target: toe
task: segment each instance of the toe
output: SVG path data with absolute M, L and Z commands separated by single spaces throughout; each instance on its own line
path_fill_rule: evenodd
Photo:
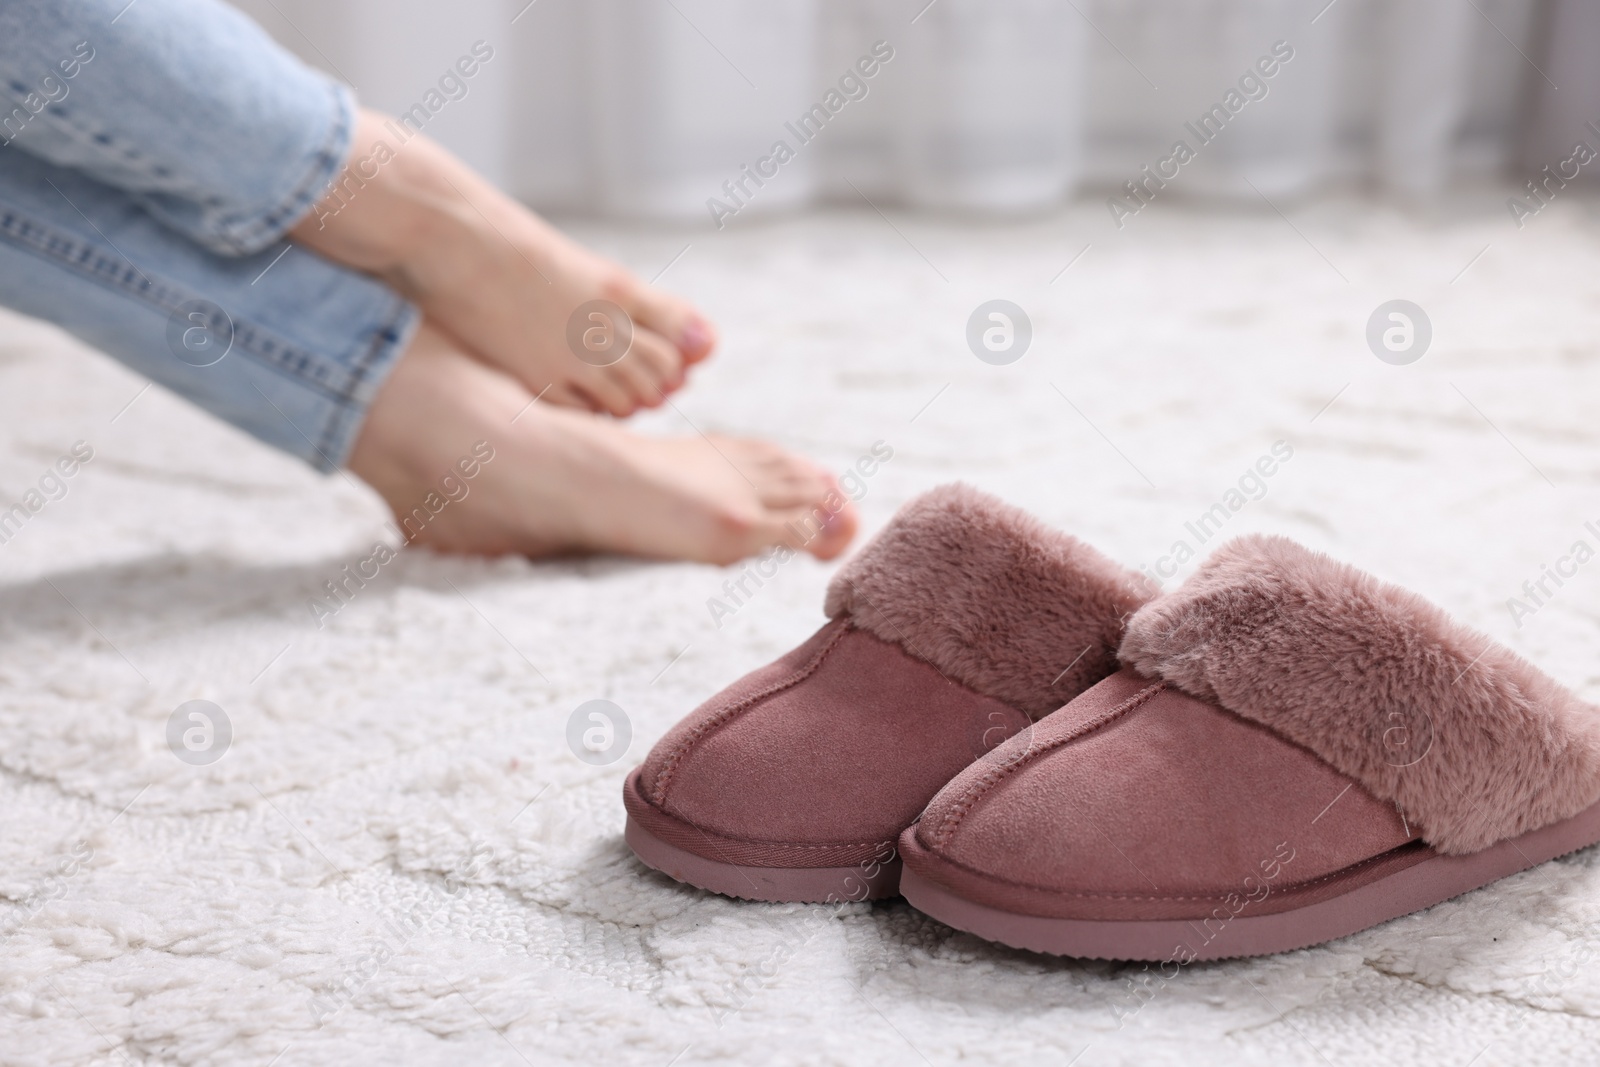
M 668 341 L 679 355 L 680 361 L 692 364 L 708 358 L 717 343 L 715 328 L 689 303 L 631 278 L 620 290 L 622 297 L 620 301 L 638 325 L 654 332 Z
M 767 442 L 742 440 L 730 443 L 739 453 L 740 466 L 748 471 L 768 520 L 765 532 L 771 543 L 783 544 L 825 560 L 835 558 L 845 550 L 857 531 L 859 520 L 854 505 L 834 476 L 812 463 Z
M 651 331 L 641 329 L 636 332 L 627 356 L 611 370 L 622 380 L 641 406 L 655 407 L 663 403 L 665 397 L 682 386 L 684 377 L 681 357 L 666 340 Z
M 570 383 L 569 388 L 583 399 L 590 410 L 622 418 L 632 415 L 639 407 L 639 402 L 620 376 L 609 373 L 596 373 L 585 377 L 581 380 Z
M 765 469 L 758 480 L 761 502 L 769 509 L 781 511 L 827 504 L 829 493 L 837 488 L 833 479 L 824 472 L 807 464 L 786 463 Z M 830 502 L 837 508 L 839 497 Z
M 824 560 L 834 559 L 845 550 L 856 533 L 859 523 L 854 505 L 841 495 L 809 505 L 770 513 L 773 541 Z
M 757 490 L 760 502 L 767 509 L 777 511 L 804 509 L 831 504 L 835 511 L 841 506 L 838 482 L 833 476 L 817 465 L 767 441 L 747 439 L 730 439 L 717 437 L 715 442 L 719 449 L 733 460 Z M 838 494 L 829 501 L 830 493 Z
M 713 561 L 740 559 L 779 544 L 826 560 L 835 558 L 847 548 L 859 526 L 856 509 L 834 478 L 805 461 L 777 450 L 782 462 L 767 464 L 741 452 L 739 446 L 764 446 L 763 442 L 724 441 L 717 447 L 739 467 L 756 489 L 756 500 L 716 513 Z
M 859 528 L 859 515 L 853 503 L 846 499 L 844 507 L 828 517 L 818 537 L 807 548 L 819 560 L 833 560 L 845 551 L 853 540 Z
M 562 407 L 575 408 L 590 411 L 595 411 L 593 403 L 586 397 L 577 392 L 566 382 L 555 382 L 541 389 L 536 395 L 539 401 Z

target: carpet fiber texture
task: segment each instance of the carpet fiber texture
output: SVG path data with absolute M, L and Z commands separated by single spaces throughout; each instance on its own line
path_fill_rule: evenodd
M 81 440 L 94 454 L 0 551 L 0 1064 L 641 1064 L 832 1063 L 1325 1064 L 1592 1062 L 1600 1024 L 1600 860 L 1592 849 L 1332 945 L 1267 959 L 1192 966 L 1175 975 L 1012 952 L 954 932 L 897 902 L 823 910 L 718 899 L 645 870 L 622 844 L 621 779 L 673 722 L 734 678 L 790 648 L 819 626 L 830 567 L 799 558 L 727 592 L 743 567 L 459 559 L 407 551 L 332 612 L 322 584 L 371 554 L 385 514 L 354 481 L 304 471 L 42 324 L 0 317 L 0 511 L 22 498 Z M 1520 230 L 1488 196 L 1423 220 L 1357 201 L 1211 216 L 1170 204 L 1116 231 L 1096 205 L 997 229 L 849 212 L 693 235 L 579 228 L 578 236 L 698 300 L 725 330 L 722 352 L 645 431 L 768 434 L 842 472 L 880 443 L 893 451 L 859 487 L 867 532 L 931 485 L 962 478 L 1172 585 L 1229 535 L 1280 532 L 1410 588 L 1518 651 L 1591 702 L 1600 698 L 1600 563 L 1572 563 L 1578 541 L 1600 550 L 1600 232 L 1583 201 L 1563 199 Z M 968 315 L 994 297 L 1014 301 L 1032 318 L 1032 347 L 1006 367 L 980 361 L 966 345 Z M 1380 362 L 1365 340 L 1374 308 L 1403 297 L 1431 317 L 1432 347 L 1406 367 Z M 628 752 L 604 766 L 578 759 L 567 739 L 575 708 L 612 700 L 628 717 Z M 178 759 L 167 738 L 176 708 L 210 700 L 232 725 L 225 756 L 207 765 Z

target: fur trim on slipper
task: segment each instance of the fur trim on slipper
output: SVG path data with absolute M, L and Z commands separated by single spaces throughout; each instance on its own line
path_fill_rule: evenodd
M 1115 652 L 1126 618 L 1149 599 L 1145 579 L 1070 536 L 1050 528 L 1020 510 L 958 482 L 935 489 L 906 505 L 867 547 L 839 571 L 830 584 L 825 609 L 830 618 L 849 617 L 853 624 L 929 663 L 950 678 L 1038 718 L 1117 669 Z
M 1588 705 L 1517 654 L 1457 622 L 1419 596 L 1280 537 L 1249 536 L 1224 545 L 1180 589 L 1142 608 L 1130 622 L 1119 652 L 1125 664 L 1259 723 L 1313 752 L 1381 798 L 1394 802 L 1427 842 L 1443 853 L 1464 854 L 1575 815 L 1600 799 L 1600 709 Z

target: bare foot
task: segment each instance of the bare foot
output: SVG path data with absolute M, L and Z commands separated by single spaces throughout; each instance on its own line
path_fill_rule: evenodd
M 425 323 L 377 395 L 347 465 L 381 494 L 412 541 L 448 551 L 539 556 L 577 552 L 612 552 L 650 558 L 728 563 L 779 545 L 829 559 L 841 554 L 855 533 L 858 517 L 831 474 L 766 442 L 726 437 L 658 439 L 639 436 L 606 419 L 536 403 L 524 385 L 462 352 L 449 336 Z
M 290 233 L 291 238 L 341 263 L 377 275 L 419 305 L 427 316 L 475 355 L 501 369 L 548 402 L 622 416 L 657 404 L 683 384 L 689 366 L 707 357 L 716 343 L 713 328 L 688 304 L 645 285 L 625 269 L 574 244 L 422 134 L 401 143 L 387 117 L 364 109 L 358 117 L 350 160 L 337 184 Z M 601 368 L 579 359 L 567 345 L 568 320 L 581 305 L 597 298 L 615 303 L 633 319 L 633 342 L 621 361 Z

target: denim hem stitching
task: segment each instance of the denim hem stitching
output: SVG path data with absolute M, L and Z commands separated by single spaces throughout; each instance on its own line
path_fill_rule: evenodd
M 186 301 L 200 296 L 166 280 L 154 282 L 129 261 L 114 259 L 91 243 L 48 226 L 14 208 L 0 204 L 0 237 L 103 285 L 119 290 L 167 313 L 175 312 Z M 302 385 L 309 386 L 342 405 L 352 404 L 361 377 L 321 356 L 287 342 L 268 331 L 245 321 L 234 323 L 234 344 L 267 367 Z

